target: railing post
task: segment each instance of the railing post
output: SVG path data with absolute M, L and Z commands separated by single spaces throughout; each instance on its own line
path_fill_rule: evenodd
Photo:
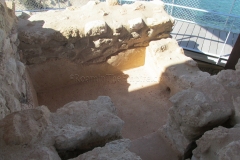
M 60 4 L 59 0 L 57 0 L 58 4 L 58 8 L 60 9 Z
M 67 0 L 68 2 L 68 7 L 70 7 L 71 6 L 70 1 L 71 0 Z
M 232 30 L 233 24 L 233 22 L 230 28 L 227 36 L 224 42 L 224 44 L 221 50 L 220 55 L 216 63 L 217 64 L 218 64 L 223 54 L 223 51 L 228 40 L 230 34 Z M 236 18 L 233 19 L 236 20 Z
M 43 0 L 43 6 L 44 12 L 46 9 L 46 7 L 45 0 Z

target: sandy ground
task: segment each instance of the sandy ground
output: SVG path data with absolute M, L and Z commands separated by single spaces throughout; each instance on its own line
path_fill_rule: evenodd
M 177 155 L 166 142 L 157 131 L 160 127 L 166 123 L 168 110 L 171 104 L 168 100 L 169 98 L 169 93 L 166 89 L 166 87 L 157 83 L 156 79 L 150 78 L 143 67 L 133 69 L 129 70 L 120 75 L 113 75 L 92 81 L 86 82 L 81 82 L 75 85 L 65 87 L 44 92 L 38 93 L 38 97 L 39 105 L 47 105 L 51 111 L 54 111 L 70 101 L 89 100 L 95 99 L 100 95 L 110 96 L 118 111 L 118 115 L 125 123 L 122 132 L 123 137 L 131 139 L 132 143 L 130 150 L 134 152 L 144 160 L 154 160 L 165 159 L 174 160 L 178 159 Z
M 156 83 L 156 80 L 150 78 L 145 71 L 143 67 L 132 69 L 124 72 L 124 75 L 113 75 L 107 76 L 103 79 L 99 79 L 91 82 L 81 82 L 78 84 L 44 92 L 38 93 L 38 97 L 39 105 L 46 105 L 51 111 L 55 111 L 57 109 L 61 107 L 65 104 L 72 101 L 89 100 L 95 99 L 99 96 L 109 96 L 112 100 L 118 111 L 118 115 L 125 123 L 122 133 L 124 138 L 136 139 L 151 133 L 159 129 L 162 125 L 166 123 L 168 109 L 172 106 L 168 100 L 169 94 L 166 88 Z

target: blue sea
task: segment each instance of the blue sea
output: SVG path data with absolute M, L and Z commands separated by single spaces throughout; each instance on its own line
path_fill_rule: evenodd
M 240 33 L 240 0 L 161 0 L 166 3 L 184 6 L 191 8 L 195 8 L 205 10 L 210 12 L 204 12 L 191 9 L 176 7 L 169 6 L 167 5 L 165 6 L 165 10 L 174 17 L 180 19 L 182 19 L 188 21 L 192 21 L 201 25 L 213 28 L 215 28 L 228 31 L 231 30 L 231 31 L 236 33 Z M 129 0 L 123 1 L 125 0 L 121 0 L 122 4 L 125 3 L 129 3 Z M 150 0 L 145 0 L 148 1 L 152 1 Z M 228 16 L 228 15 L 232 15 L 233 16 Z

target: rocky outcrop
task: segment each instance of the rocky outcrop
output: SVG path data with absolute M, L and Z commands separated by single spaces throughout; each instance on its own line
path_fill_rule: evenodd
M 151 41 L 149 46 L 146 49 L 145 67 L 153 77 L 158 77 L 159 81 L 160 82 L 165 84 L 171 89 L 171 93 L 172 95 L 184 89 L 191 88 L 193 82 L 195 82 L 195 79 L 198 79 L 202 77 L 211 76 L 207 73 L 203 73 L 198 69 L 197 64 L 194 60 L 190 58 L 185 56 L 182 48 L 180 48 L 176 40 L 175 40 L 168 38 L 167 39 L 163 39 L 158 41 Z M 191 77 L 191 79 L 187 78 Z
M 102 3 L 91 1 L 86 5 L 80 8 L 74 7 L 70 7 L 63 11 L 51 11 L 31 16 L 28 20 L 20 19 L 18 26 L 19 30 L 20 48 L 22 51 L 22 59 L 27 64 L 39 64 L 52 59 L 60 59 L 64 58 L 79 63 L 83 63 L 90 62 L 94 63 L 105 62 L 108 57 L 121 51 L 132 48 L 147 46 L 151 40 L 155 40 L 168 37 L 173 25 L 173 18 L 164 11 L 164 6 L 162 2 L 137 2 L 133 4 L 120 6 L 121 5 L 108 6 L 106 2 Z
M 52 159 L 56 160 L 61 158 L 66 159 L 72 156 L 77 156 L 84 151 L 93 149 L 94 147 L 101 146 L 110 141 L 121 138 L 121 129 L 123 125 L 123 121 L 114 114 L 116 114 L 116 110 L 109 97 L 99 97 L 96 100 L 72 102 L 65 105 L 54 113 L 50 112 L 47 107 L 43 106 L 13 113 L 0 120 L 0 151 L 1 159 L 6 159 L 10 160 L 19 157 L 19 159 L 35 159 L 33 158 L 48 160 Z
M 76 158 L 70 160 L 86 160 L 90 158 L 91 156 L 91 159 L 96 159 L 113 160 L 111 159 L 118 160 L 141 160 L 141 158 L 135 154 L 129 151 L 131 141 L 127 139 L 121 139 L 123 140 L 119 140 L 108 143 L 103 147 L 98 147 L 88 152 L 81 155 Z
M 179 151 L 183 155 L 187 153 L 194 141 L 203 135 L 207 131 L 215 127 L 225 124 L 228 120 L 232 120 L 232 125 L 233 125 L 239 122 L 239 99 L 238 95 L 240 94 L 239 85 L 240 79 L 239 74 L 235 71 L 230 70 L 222 71 L 217 75 L 213 76 L 205 72 L 200 71 L 197 66 L 196 62 L 184 55 L 182 50 L 178 45 L 176 41 L 169 39 L 164 39 L 157 41 L 152 41 L 146 50 L 146 56 L 145 67 L 154 75 L 158 75 L 159 82 L 164 83 L 171 92 L 172 97 L 170 99 L 173 105 L 169 110 L 167 124 L 162 127 L 161 130 L 162 134 L 168 139 L 175 149 Z
M 193 155 L 192 160 L 198 160 L 202 159 L 207 160 L 223 160 L 228 159 L 235 160 L 239 159 L 240 139 L 240 130 L 239 126 L 236 126 L 233 128 L 228 129 L 223 127 L 219 127 L 205 133 L 204 134 L 196 143 L 197 143 L 197 148 L 193 151 Z
M 232 116 L 233 110 L 231 104 L 223 101 L 221 102 L 213 101 L 210 97 L 206 92 L 202 92 L 194 89 L 188 89 L 180 92 L 171 97 L 170 100 L 173 103 L 173 107 L 170 108 L 168 113 L 169 113 L 167 124 L 163 126 L 162 131 L 176 146 L 175 146 L 182 154 L 186 152 L 189 145 L 207 131 L 217 126 L 224 124 Z
M 8 1 L 6 7 L 5 1 L 1 0 L 0 3 L 0 62 L 0 119 L 4 118 L 7 115 L 13 112 L 22 110 L 23 109 L 32 108 L 36 106 L 37 102 L 34 90 L 31 85 L 31 82 L 26 71 L 25 66 L 20 60 L 18 52 L 18 48 L 19 43 L 17 30 L 16 25 L 16 20 L 14 6 L 13 2 Z

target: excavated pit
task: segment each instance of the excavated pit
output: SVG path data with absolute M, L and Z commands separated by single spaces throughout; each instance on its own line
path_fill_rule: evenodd
M 168 100 L 169 98 L 169 92 L 164 84 L 159 83 L 158 77 L 152 77 L 144 67 L 145 59 L 145 49 L 133 49 L 130 57 L 126 56 L 117 56 L 111 58 L 113 59 L 117 57 L 120 65 L 115 67 L 107 63 L 88 65 L 79 65 L 65 59 L 59 60 L 54 60 L 41 64 L 32 66 L 28 66 L 28 70 L 36 90 L 38 99 L 39 105 L 46 105 L 53 112 L 68 102 L 95 99 L 99 96 L 109 96 L 112 100 L 116 107 L 118 112 L 117 114 L 125 123 L 122 132 L 124 138 L 136 139 L 156 131 L 159 128 L 166 123 L 168 109 L 171 105 Z
M 0 102 L 1 109 L 0 132 L 0 148 L 1 158 L 12 160 L 17 156 L 21 159 L 52 159 L 56 160 L 73 158 L 77 160 L 88 158 L 93 156 L 97 158 L 122 159 L 127 158 L 136 160 L 183 159 L 189 158 L 196 159 L 218 159 L 237 156 L 238 152 L 228 152 L 239 147 L 239 136 L 235 136 L 239 131 L 239 90 L 240 86 L 239 63 L 236 67 L 237 71 L 227 70 L 221 71 L 215 75 L 200 71 L 196 62 L 184 55 L 183 49 L 179 47 L 177 42 L 169 37 L 174 21 L 164 10 L 164 4 L 160 2 L 137 2 L 133 4 L 120 6 L 115 4 L 101 3 L 97 1 L 92 1 L 80 8 L 70 7 L 63 11 L 51 11 L 32 16 L 22 15 L 18 22 L 18 29 L 15 28 L 16 18 L 14 14 L 14 5 L 9 2 L 10 10 L 6 7 L 5 2 L 1 0 L 1 5 L 4 9 L 0 15 L 5 23 L 0 23 L 1 31 L 0 48 L 3 53 L 0 58 L 1 79 Z M 224 143 L 216 144 L 215 138 Z M 208 145 L 206 150 L 201 149 Z M 222 137 L 222 132 L 227 137 Z

